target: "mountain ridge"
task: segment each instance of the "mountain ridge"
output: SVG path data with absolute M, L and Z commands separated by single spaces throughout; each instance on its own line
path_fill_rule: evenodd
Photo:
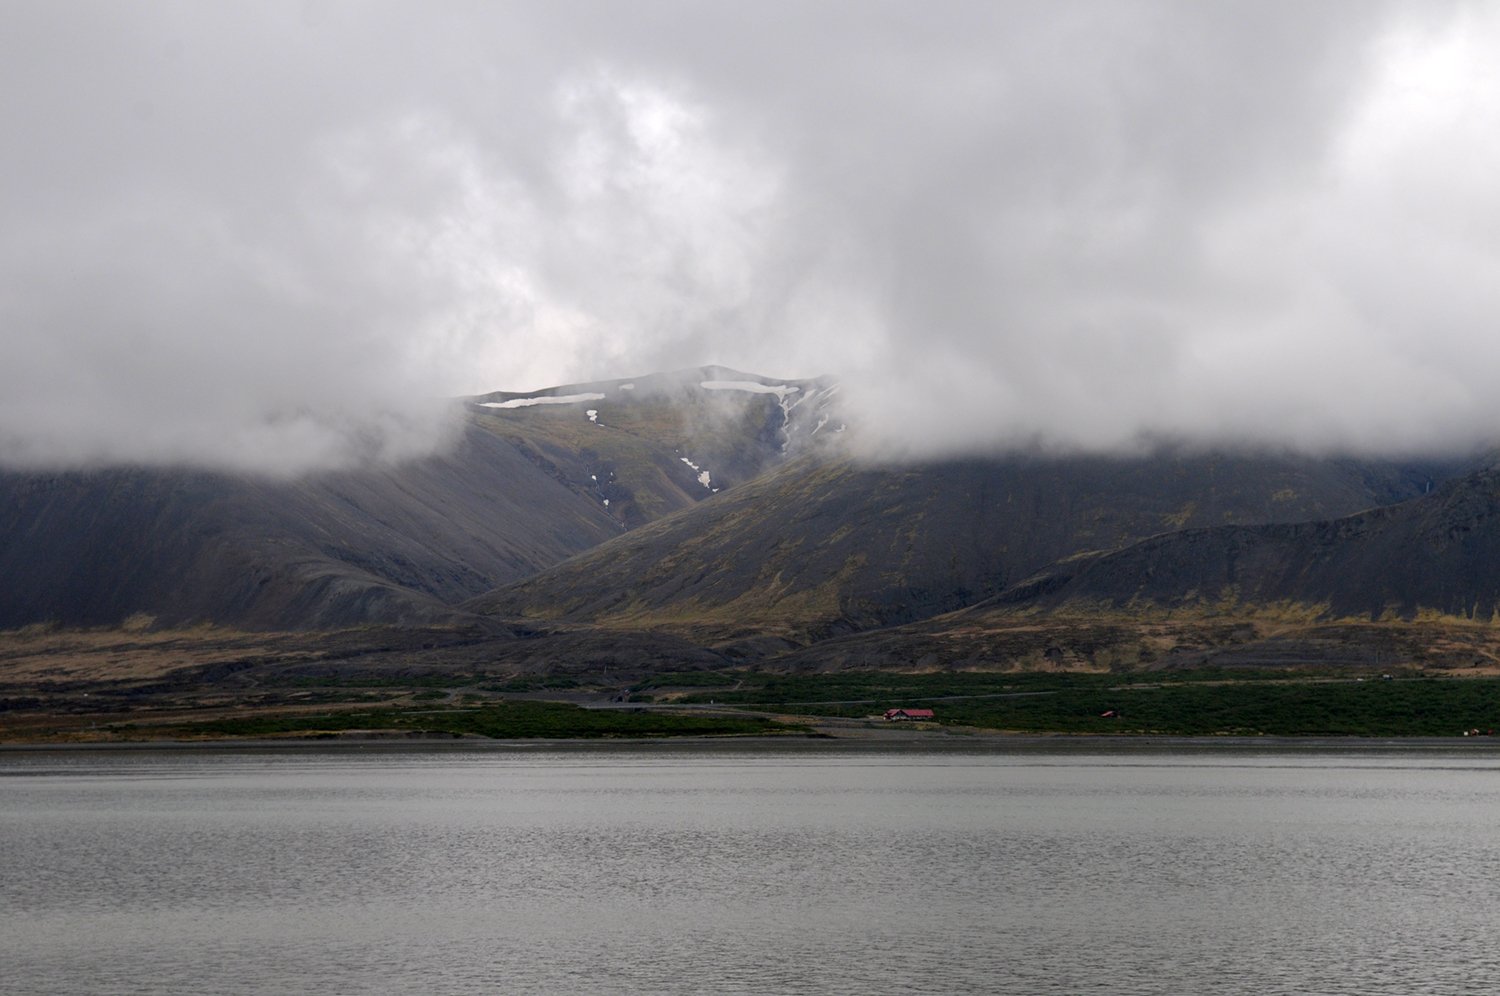
M 460 434 L 452 451 L 402 464 L 315 474 L 284 480 L 184 468 L 114 468 L 54 473 L 0 471 L 0 628 L 43 622 L 72 626 L 110 626 L 140 616 L 168 626 L 205 622 L 258 629 L 311 629 L 370 624 L 422 625 L 462 621 L 456 603 L 544 567 L 755 475 L 786 458 L 781 395 L 706 390 L 693 383 L 709 373 L 749 377 L 723 367 L 638 378 L 639 395 L 597 402 L 597 410 L 576 403 L 506 409 L 484 407 L 486 397 L 534 397 L 500 392 L 459 402 Z
M 463 605 L 466 609 L 502 618 L 557 620 L 619 627 L 664 626 L 697 633 L 715 644 L 734 643 L 739 632 L 754 629 L 803 643 L 949 611 L 993 595 L 1063 557 L 1117 547 L 1163 530 L 1220 521 L 1293 521 L 1349 512 L 1421 492 L 1429 472 L 1370 462 L 1337 462 L 1298 457 L 1160 454 L 1150 457 L 1040 457 L 1027 455 L 879 469 L 845 458 L 795 461 L 715 500 L 674 514 Z
M 803 666 L 876 659 L 898 666 L 925 660 L 1023 660 L 1051 667 L 1053 649 L 1080 667 L 1176 652 L 1141 628 L 1156 624 L 1131 608 L 1159 598 L 1153 614 L 1189 613 L 1199 644 L 1228 638 L 1203 620 L 1215 609 L 1273 615 L 1303 596 L 1286 585 L 1302 578 L 1307 596 L 1379 617 L 1388 592 L 1348 581 L 1349 572 L 1374 573 L 1385 560 L 1425 563 L 1405 547 L 1435 541 L 1435 528 L 1390 531 L 1343 567 L 1290 568 L 1299 551 L 1349 547 L 1352 536 L 1452 501 L 1451 524 L 1485 536 L 1497 497 L 1449 481 L 1465 470 L 1461 460 L 1381 460 L 1258 451 L 1157 450 L 1130 456 L 1032 453 L 874 464 L 855 458 L 833 378 L 783 379 L 708 366 L 635 377 L 475 395 L 456 403 L 463 427 L 454 451 L 411 463 L 277 481 L 197 471 L 135 468 L 52 474 L 0 473 L 0 625 L 116 626 L 136 618 L 171 627 L 204 622 L 253 630 L 329 631 L 352 626 L 478 628 L 491 659 L 533 669 L 672 658 L 701 665 Z M 1471 543 L 1463 558 L 1437 563 L 1411 585 L 1460 584 L 1431 602 L 1412 595 L 1410 611 L 1494 612 L 1495 591 L 1468 583 L 1491 546 Z M 1049 637 L 1017 636 L 1028 625 Z
M 1249 605 L 1283 603 L 1323 606 L 1326 618 L 1413 619 L 1426 612 L 1467 620 L 1492 621 L 1500 610 L 1500 470 L 1487 469 L 1447 483 L 1430 495 L 1328 521 L 1199 529 L 1153 537 L 1118 551 L 1083 557 L 1059 566 L 996 597 L 991 603 L 1054 609 L 1087 599 L 1117 609 L 1133 604 L 1174 608 L 1243 602 Z

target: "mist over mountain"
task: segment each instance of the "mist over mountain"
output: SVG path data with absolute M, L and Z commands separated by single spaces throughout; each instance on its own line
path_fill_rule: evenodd
M 340 674 L 339 653 L 369 655 L 368 668 L 484 668 L 509 674 L 648 673 L 665 668 L 1127 667 L 1233 663 L 1308 666 L 1420 659 L 1452 666 L 1499 653 L 1484 636 L 1500 595 L 1494 572 L 1495 455 L 1401 460 L 1165 446 L 1133 454 L 1014 453 L 1003 456 L 872 462 L 860 458 L 841 383 L 829 378 L 780 379 L 718 366 L 469 396 L 458 406 L 459 442 L 445 454 L 387 465 L 286 477 L 153 467 L 0 474 L 0 627 L 151 631 L 196 626 L 218 654 L 249 631 L 283 631 L 278 644 L 297 649 L 280 680 Z
M 1161 2 L 720 5 L 582 0 L 418 10 L 400 4 L 272 1 L 221 8 L 179 1 L 89 9 L 28 0 L 11 6 L 0 48 L 0 172 L 0 464 L 24 471 L 183 466 L 285 477 L 441 455 L 461 437 L 450 400 L 505 386 L 524 390 L 721 361 L 736 369 L 835 375 L 865 455 L 894 460 L 1023 451 L 1146 453 L 1157 444 L 1288 447 L 1304 454 L 1464 451 L 1500 423 L 1496 335 L 1500 151 L 1482 126 L 1500 115 L 1500 16 L 1489 5 L 1455 2 L 1188 4 Z
M 74 626 L 113 626 L 138 616 L 157 626 L 211 623 L 259 629 L 321 629 L 356 625 L 448 623 L 461 617 L 455 605 L 750 479 L 798 453 L 814 453 L 839 425 L 828 426 L 831 384 L 816 381 L 778 382 L 721 368 L 703 368 L 620 381 L 567 386 L 541 392 L 484 394 L 467 400 L 458 444 L 445 454 L 389 465 L 280 478 L 189 469 L 139 468 L 46 473 L 0 472 L 0 628 L 43 622 Z

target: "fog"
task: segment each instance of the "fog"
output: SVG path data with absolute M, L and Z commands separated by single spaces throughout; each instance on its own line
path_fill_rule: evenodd
M 439 451 L 453 436 L 452 398 L 716 363 L 777 377 L 839 376 L 857 439 L 888 455 L 978 452 L 1013 446 L 1123 450 L 1161 441 L 1355 451 L 1449 449 L 1492 440 L 1500 423 L 1500 335 L 1500 61 L 1500 13 L 1479 3 L 599 3 L 11 3 L 0 56 L 0 464 L 27 467 L 179 462 L 286 474 Z

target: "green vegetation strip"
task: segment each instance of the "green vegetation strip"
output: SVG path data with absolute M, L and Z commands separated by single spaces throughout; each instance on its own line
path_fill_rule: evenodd
M 591 710 L 558 702 L 500 702 L 477 708 L 433 711 L 389 709 L 270 715 L 196 722 L 155 731 L 168 736 L 256 737 L 283 734 L 330 734 L 351 730 L 390 730 L 488 737 L 498 739 L 764 735 L 804 731 L 760 717 L 678 715 L 671 713 L 623 710 Z
M 1203 671 L 1173 675 L 1009 674 L 903 675 L 875 672 L 847 672 L 831 675 L 745 677 L 741 690 L 692 697 L 748 705 L 782 705 L 800 712 L 847 717 L 869 716 L 895 707 L 931 707 L 942 724 L 1015 731 L 1103 734 L 1341 736 L 1461 736 L 1465 731 L 1500 729 L 1500 679 L 1423 678 L 1390 680 L 1301 679 L 1281 673 L 1254 674 Z
M 1458 736 L 1468 730 L 1500 728 L 1500 683 L 1492 680 L 1407 680 L 1397 681 L 1204 684 L 1175 684 L 1154 688 L 1081 691 L 1017 699 L 943 703 L 941 713 L 942 722 L 1002 729 L 1088 733 L 1151 733 L 1181 735 L 1380 736 Z
M 1105 689 L 1125 685 L 1155 685 L 1164 680 L 1163 675 L 1146 673 L 1133 675 L 1056 672 L 954 672 L 900 673 L 885 671 L 850 671 L 826 674 L 788 675 L 735 671 L 717 673 L 716 685 L 740 687 L 683 696 L 680 701 L 690 703 L 780 705 L 850 701 L 890 701 L 889 705 L 912 705 L 911 699 L 953 696 L 1010 694 L 1045 691 Z M 1187 684 L 1233 680 L 1285 679 L 1286 673 L 1206 670 L 1175 673 L 1165 680 Z M 695 686 L 670 672 L 637 686 L 642 689 Z M 709 684 L 700 676 L 696 686 Z
M 407 690 L 420 688 L 435 689 L 448 689 L 464 685 L 473 685 L 488 691 L 503 693 L 524 693 L 575 689 L 581 686 L 578 680 L 563 676 L 554 677 L 520 678 L 503 681 L 488 680 L 478 675 L 455 673 L 442 673 L 422 676 L 414 675 L 391 677 L 324 675 L 326 676 L 298 676 L 282 682 L 281 687 L 336 690 L 356 688 Z M 273 679 L 268 684 L 276 684 Z
M 744 680 L 747 676 L 745 672 L 729 671 L 692 671 L 690 672 L 663 672 L 641 682 L 636 686 L 638 690 L 644 691 L 661 688 L 711 688 L 732 686 Z

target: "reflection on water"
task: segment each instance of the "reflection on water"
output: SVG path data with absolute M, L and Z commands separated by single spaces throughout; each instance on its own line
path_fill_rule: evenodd
M 679 748 L 665 749 L 260 754 L 223 752 L 0 755 L 0 989 L 17 993 L 681 992 L 1324 993 L 1475 993 L 1499 985 L 1500 757 L 1477 753 L 964 753 Z

